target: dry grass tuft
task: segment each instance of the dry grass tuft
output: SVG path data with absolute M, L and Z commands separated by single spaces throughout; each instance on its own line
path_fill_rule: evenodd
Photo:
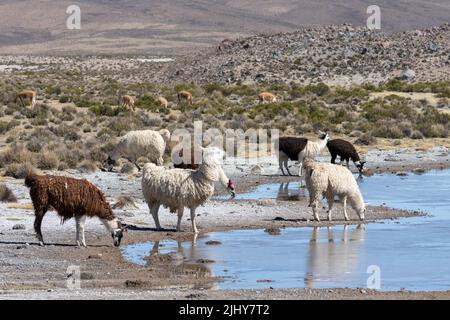
M 116 203 L 111 207 L 114 209 L 135 208 L 134 209 L 138 208 L 132 197 L 128 196 L 120 196 L 116 199 Z
M 17 202 L 17 198 L 16 197 L 10 189 L 4 184 L 0 184 L 0 201 L 3 202 Z

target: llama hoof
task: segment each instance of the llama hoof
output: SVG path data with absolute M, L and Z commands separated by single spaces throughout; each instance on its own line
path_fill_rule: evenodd
M 77 242 L 77 247 L 80 248 L 87 248 L 87 247 L 86 243 Z

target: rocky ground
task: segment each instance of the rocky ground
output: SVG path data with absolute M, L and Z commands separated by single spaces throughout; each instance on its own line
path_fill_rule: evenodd
M 127 83 L 135 80 L 166 84 L 181 83 L 209 83 L 213 82 L 234 84 L 239 83 L 249 84 L 260 83 L 287 83 L 292 81 L 302 84 L 323 82 L 329 85 L 346 86 L 368 83 L 378 84 L 396 78 L 412 82 L 428 82 L 449 80 L 450 72 L 450 24 L 445 24 L 436 27 L 394 33 L 374 32 L 364 28 L 349 25 L 310 27 L 287 33 L 263 34 L 252 36 L 226 39 L 216 45 L 209 46 L 196 52 L 164 59 L 146 55 L 132 57 L 124 56 L 64 56 L 34 56 L 6 55 L 0 56 L 0 71 L 43 71 L 54 73 L 61 71 L 81 72 L 90 76 L 97 75 Z
M 155 77 L 160 81 L 180 82 L 180 81 L 232 83 L 287 82 L 293 81 L 303 83 L 323 82 L 336 85 L 344 85 L 368 83 L 380 83 L 392 78 L 398 78 L 423 82 L 449 79 L 450 71 L 450 25 L 446 24 L 439 27 L 388 34 L 350 26 L 337 26 L 306 28 L 297 32 L 255 36 L 246 38 L 224 40 L 215 50 L 189 57 L 178 59 Z

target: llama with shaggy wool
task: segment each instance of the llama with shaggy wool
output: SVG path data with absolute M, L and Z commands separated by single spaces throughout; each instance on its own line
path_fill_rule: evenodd
M 142 181 L 142 189 L 144 197 L 148 205 L 155 222 L 156 228 L 161 231 L 161 227 L 158 216 L 158 212 L 161 205 L 170 209 L 170 212 L 178 212 L 177 232 L 181 230 L 181 222 L 185 207 L 190 209 L 192 227 L 194 232 L 198 233 L 195 220 L 196 216 L 195 212 L 197 207 L 205 203 L 214 194 L 214 183 L 219 182 L 227 188 L 234 197 L 234 183 L 227 177 L 222 168 L 220 161 L 224 154 L 223 150 L 216 148 L 203 149 L 203 160 L 197 170 L 183 169 L 169 169 L 149 163 L 144 165 Z
M 44 242 L 41 230 L 42 219 L 50 207 L 54 208 L 59 216 L 61 216 L 63 222 L 72 218 L 76 219 L 76 241 L 77 245 L 86 247 L 84 228 L 86 217 L 98 217 L 111 235 L 113 239 L 114 246 L 119 246 L 123 235 L 123 229 L 121 223 L 116 217 L 113 212 L 110 205 L 106 200 L 104 194 L 98 188 L 88 181 L 68 177 L 58 176 L 29 174 L 25 180 L 25 184 L 30 190 L 30 196 L 32 200 L 35 212 L 34 228 L 40 245 L 43 246 Z
M 331 221 L 331 215 L 334 202 L 334 198 L 336 195 L 342 200 L 345 220 L 348 221 L 349 219 L 346 208 L 347 200 L 359 216 L 360 220 L 364 220 L 365 204 L 361 193 L 357 183 L 351 172 L 345 167 L 338 165 L 326 163 L 317 163 L 311 159 L 306 159 L 303 163 L 303 167 L 305 171 L 305 178 L 306 186 L 308 190 L 310 198 L 309 204 L 312 208 L 314 217 L 317 221 L 320 221 L 318 210 L 319 203 L 324 196 L 327 200 L 328 204 L 328 220 Z
M 156 163 L 157 165 L 162 166 L 164 162 L 163 158 L 166 148 L 166 146 L 170 139 L 170 131 L 163 129 L 159 131 L 147 130 L 130 131 L 120 139 L 118 143 L 109 156 L 107 161 L 108 171 L 111 171 L 117 160 L 122 157 L 134 164 L 140 171 L 141 169 L 136 162 L 140 157 L 144 157 L 148 158 L 150 162 Z

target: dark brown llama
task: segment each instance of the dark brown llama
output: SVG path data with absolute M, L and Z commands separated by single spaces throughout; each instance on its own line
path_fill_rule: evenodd
M 62 218 L 64 222 L 74 217 L 76 221 L 76 231 L 77 229 L 76 241 L 77 245 L 86 247 L 84 228 L 86 217 L 98 217 L 112 235 L 114 246 L 119 246 L 123 235 L 123 229 L 121 223 L 115 216 L 103 193 L 95 186 L 86 180 L 81 180 L 67 177 L 46 175 L 41 176 L 34 174 L 29 174 L 25 180 L 25 184 L 30 190 L 30 196 L 32 200 L 35 212 L 35 217 L 34 228 L 40 245 L 44 245 L 41 229 L 41 225 L 43 218 L 51 205 Z

